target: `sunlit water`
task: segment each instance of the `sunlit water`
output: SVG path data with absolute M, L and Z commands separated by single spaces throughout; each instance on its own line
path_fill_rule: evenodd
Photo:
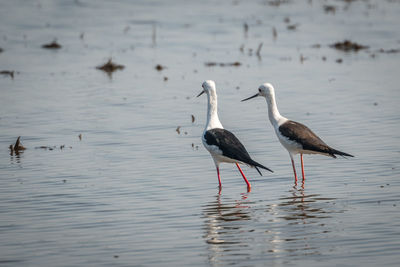
M 224 266 L 228 265 L 255 266 L 305 265 L 310 266 L 398 266 L 400 262 L 400 170 L 399 53 L 383 53 L 378 50 L 400 49 L 399 1 L 289 1 L 276 6 L 267 1 L 134 1 L 1 1 L 0 6 L 0 70 L 15 70 L 14 79 L 0 75 L 0 266 Z M 289 156 L 279 143 L 268 120 L 265 100 L 261 99 L 240 103 L 241 99 L 253 95 L 259 84 L 268 81 L 274 84 L 281 113 L 290 118 L 305 123 L 333 147 L 355 155 L 352 159 L 333 159 L 315 155 L 305 157 L 306 184 L 294 186 Z M 254 169 L 242 167 L 253 186 L 249 193 L 234 165 L 221 165 L 223 189 L 219 196 L 215 167 L 200 138 L 205 123 L 206 97 L 195 98 L 204 79 L 213 79 L 217 82 L 220 116 L 223 125 L 236 134 L 256 160 L 275 171 L 260 177 Z M 348 39 L 370 47 L 367 51 L 345 53 L 328 47 L 332 43 Z M 127 68 L 109 76 L 94 68 L 110 58 Z M 26 150 L 18 155 L 10 155 L 8 147 L 20 135 Z M 64 47 L 57 51 L 44 50 L 40 46 L 55 39 Z M 208 67 L 203 63 L 211 61 L 224 63 L 241 62 L 239 67 Z M 335 13 L 324 11 L 324 5 L 336 6 Z M 166 66 L 160 73 L 154 69 L 157 63 Z M 254 54 L 262 41 L 263 45 L 259 58 Z M 287 25 L 296 25 L 297 30 L 288 30 Z M 249 25 L 248 33 L 244 32 L 244 23 Z

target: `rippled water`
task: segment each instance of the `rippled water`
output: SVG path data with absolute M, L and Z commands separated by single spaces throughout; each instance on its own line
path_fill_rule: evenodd
M 398 266 L 400 243 L 400 170 L 399 53 L 381 52 L 400 48 L 399 1 L 237 1 L 78 1 L 1 1 L 0 6 L 0 70 L 15 70 L 14 78 L 0 74 L 0 266 L 170 266 L 177 265 L 214 266 L 274 266 L 287 265 L 328 266 Z M 350 159 L 333 159 L 315 155 L 305 157 L 306 182 L 304 187 L 294 186 L 289 156 L 279 143 L 268 120 L 265 100 L 240 103 L 241 99 L 253 95 L 258 85 L 267 81 L 274 83 L 279 108 L 283 115 L 306 124 L 332 146 L 356 156 Z M 212 159 L 199 140 L 205 123 L 206 97 L 195 98 L 205 79 L 214 79 L 217 83 L 221 121 L 225 127 L 236 134 L 256 160 L 275 171 L 260 177 L 254 169 L 242 167 L 253 186 L 250 193 L 234 165 L 221 165 L 222 192 L 218 195 L 217 178 Z M 345 39 L 369 46 L 369 50 L 346 53 L 330 48 L 330 44 Z M 126 68 L 109 76 L 94 68 L 111 58 Z M 26 150 L 18 155 L 10 154 L 8 147 L 19 135 Z M 55 52 L 40 47 L 56 38 L 63 47 Z M 232 63 L 237 61 L 243 64 L 238 67 L 205 66 L 206 62 Z M 254 54 L 262 41 L 263 45 L 259 58 Z M 158 64 L 167 67 L 160 72 L 154 68 Z M 288 25 L 296 25 L 296 30 L 287 29 Z M 248 33 L 244 32 L 244 23 L 248 24 Z

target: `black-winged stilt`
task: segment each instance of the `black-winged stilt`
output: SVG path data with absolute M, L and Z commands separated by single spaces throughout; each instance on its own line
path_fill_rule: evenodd
M 273 172 L 270 169 L 252 160 L 242 143 L 230 132 L 224 129 L 218 117 L 217 104 L 217 98 L 215 82 L 211 80 L 207 80 L 202 84 L 203 90 L 197 97 L 206 92 L 208 100 L 207 116 L 207 120 L 205 128 L 203 132 L 202 139 L 203 144 L 213 158 L 217 172 L 220 191 L 222 187 L 219 168 L 220 163 L 226 162 L 227 163 L 235 163 L 238 169 L 246 183 L 249 191 L 251 190 L 251 186 L 239 165 L 240 163 L 245 164 L 251 167 L 255 167 L 261 176 L 262 175 L 258 167 Z
M 276 135 L 281 143 L 288 151 L 290 156 L 295 178 L 295 184 L 297 184 L 297 176 L 293 158 L 293 155 L 300 154 L 302 172 L 303 184 L 305 179 L 303 158 L 303 154 L 320 154 L 336 158 L 336 155 L 354 157 L 351 155 L 332 148 L 323 141 L 312 131 L 306 126 L 300 123 L 288 119 L 279 114 L 276 102 L 274 89 L 272 85 L 268 83 L 263 83 L 258 89 L 258 93 L 248 98 L 241 100 L 244 101 L 260 96 L 265 97 L 268 105 L 268 111 L 269 119 L 275 130 Z

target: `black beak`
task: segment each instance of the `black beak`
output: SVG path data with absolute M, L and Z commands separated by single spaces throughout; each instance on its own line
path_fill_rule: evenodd
M 205 94 L 205 90 L 204 90 L 199 94 L 198 93 L 197 97 L 201 96 L 204 92 Z
M 241 102 L 246 101 L 259 96 L 259 93 L 256 94 L 248 98 L 241 100 Z

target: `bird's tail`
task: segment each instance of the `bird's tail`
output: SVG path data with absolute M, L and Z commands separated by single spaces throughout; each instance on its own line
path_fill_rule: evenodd
M 343 157 L 355 157 L 352 155 L 347 153 L 331 148 L 329 152 L 329 155 L 335 158 L 337 157 L 334 155 L 339 155 Z
M 250 161 L 252 162 L 247 163 L 250 165 L 256 168 L 256 169 L 260 175 L 261 177 L 262 175 L 262 174 L 258 168 L 261 168 L 267 170 L 271 172 L 273 172 L 272 170 L 264 166 L 253 160 Z

